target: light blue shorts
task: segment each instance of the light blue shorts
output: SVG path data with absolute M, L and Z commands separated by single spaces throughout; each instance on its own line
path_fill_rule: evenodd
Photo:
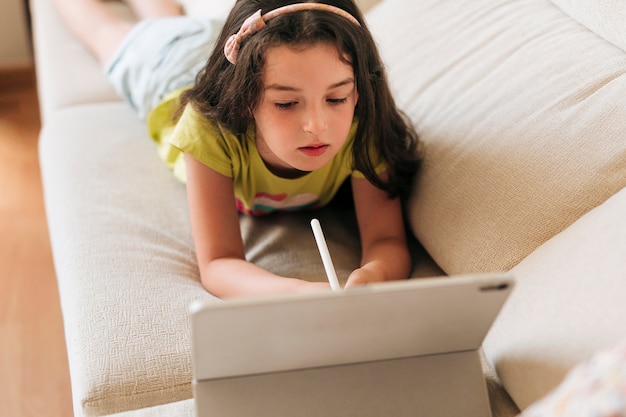
M 122 43 L 105 69 L 105 74 L 114 89 L 134 107 L 141 118 L 145 119 L 149 113 L 167 95 L 177 89 L 192 85 L 198 72 L 203 68 L 213 49 L 224 22 L 205 18 L 195 18 L 187 16 L 153 19 L 141 21 L 134 27 Z

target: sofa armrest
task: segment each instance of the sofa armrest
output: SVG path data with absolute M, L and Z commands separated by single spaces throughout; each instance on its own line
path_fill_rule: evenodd
M 46 209 L 62 310 L 70 371 L 75 417 L 109 414 L 187 399 L 192 396 L 191 386 L 190 339 L 186 306 L 194 301 L 210 298 L 199 282 L 188 221 L 184 186 L 176 181 L 157 155 L 143 125 L 123 102 L 72 107 L 56 111 L 44 126 L 40 139 L 40 159 Z
M 624 297 L 626 292 L 626 187 L 600 206 L 589 212 L 568 228 L 541 246 L 510 271 L 517 279 L 516 288 L 484 343 L 486 355 L 495 366 L 504 386 L 518 406 L 523 409 L 546 394 L 559 384 L 569 370 L 599 350 L 613 345 L 625 337 L 624 319 L 626 312 Z

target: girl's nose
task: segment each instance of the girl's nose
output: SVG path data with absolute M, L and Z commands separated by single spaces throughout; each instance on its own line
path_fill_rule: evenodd
M 306 113 L 303 127 L 304 131 L 311 134 L 318 135 L 327 130 L 328 126 L 326 118 L 323 109 L 316 106 L 309 108 Z

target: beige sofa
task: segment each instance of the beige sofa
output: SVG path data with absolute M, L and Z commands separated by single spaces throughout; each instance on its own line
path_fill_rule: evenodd
M 367 12 L 367 18 L 384 55 L 398 102 L 411 115 L 425 144 L 425 163 L 408 206 L 411 230 L 421 244 L 414 243 L 415 277 L 506 270 L 512 270 L 518 284 L 484 344 L 485 368 L 494 416 L 512 416 L 553 389 L 574 365 L 626 336 L 624 325 L 626 284 L 626 28 L 626 6 L 621 0 L 383 0 Z M 143 126 L 131 109 L 110 90 L 94 60 L 66 30 L 48 0 L 31 0 L 37 70 L 43 123 L 40 152 L 46 204 L 65 326 L 75 415 L 166 416 L 193 415 L 188 305 L 196 299 L 213 299 L 200 285 L 189 227 L 184 186 L 177 182 L 159 160 Z M 253 219 L 240 218 L 248 258 L 273 271 L 316 280 L 325 278 L 308 224 L 310 213 Z M 358 263 L 358 245 L 350 206 L 337 204 L 314 214 L 322 220 L 341 279 Z M 198 14 L 220 14 L 219 5 L 187 0 L 188 11 Z M 125 7 L 111 3 L 125 13 Z

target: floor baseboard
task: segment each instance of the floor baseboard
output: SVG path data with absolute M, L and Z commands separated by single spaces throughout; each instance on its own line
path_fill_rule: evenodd
M 0 93 L 9 90 L 17 88 L 22 88 L 33 84 L 35 80 L 35 69 L 33 65 L 24 66 L 0 68 Z

